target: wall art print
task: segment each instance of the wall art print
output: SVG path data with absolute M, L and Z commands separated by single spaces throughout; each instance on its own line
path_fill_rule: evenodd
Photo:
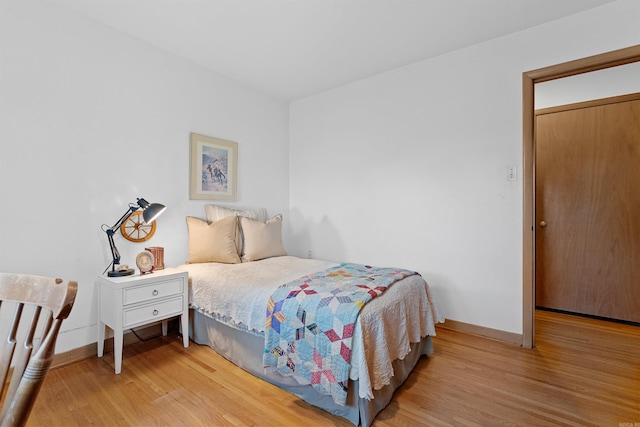
M 190 138 L 190 199 L 236 200 L 237 184 L 237 164 L 238 152 L 237 143 L 207 136 L 191 133 Z

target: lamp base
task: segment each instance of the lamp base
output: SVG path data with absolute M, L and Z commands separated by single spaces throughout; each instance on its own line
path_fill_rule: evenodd
M 135 271 L 134 269 L 124 269 L 126 270 L 110 271 L 108 273 L 108 277 L 119 277 L 133 275 Z

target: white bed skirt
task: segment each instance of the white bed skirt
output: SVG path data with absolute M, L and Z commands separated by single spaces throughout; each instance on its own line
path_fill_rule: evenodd
M 396 360 L 392 363 L 394 374 L 390 384 L 379 390 L 374 390 L 375 399 L 369 400 L 358 397 L 358 381 L 350 381 L 349 386 L 346 406 L 335 405 L 331 396 L 322 395 L 316 392 L 310 385 L 302 386 L 297 383 L 293 377 L 287 377 L 276 374 L 267 375 L 264 371 L 263 364 L 264 337 L 239 330 L 223 324 L 196 310 L 190 310 L 190 335 L 192 340 L 198 344 L 207 345 L 228 360 L 250 373 L 295 395 L 312 405 L 344 418 L 356 425 L 370 426 L 377 414 L 388 405 L 392 398 L 395 390 L 404 382 L 417 363 L 421 356 L 433 353 L 432 341 L 429 336 L 423 338 L 421 342 L 411 344 L 411 352 L 402 360 Z

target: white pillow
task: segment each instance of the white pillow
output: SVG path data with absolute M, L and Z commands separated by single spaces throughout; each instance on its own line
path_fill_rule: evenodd
M 261 259 L 279 256 L 284 256 L 288 253 L 284 250 L 282 238 L 282 215 L 278 214 L 266 222 L 259 221 L 245 217 L 239 217 L 242 231 L 244 236 L 244 254 L 241 261 L 256 261 Z
M 261 208 L 246 210 L 235 209 L 210 204 L 205 206 L 205 210 L 207 221 L 212 222 L 222 219 L 228 216 L 237 216 L 251 218 L 264 222 L 268 220 L 266 208 Z
M 266 209 L 262 208 L 243 210 L 230 208 L 209 204 L 205 206 L 205 212 L 207 220 L 210 223 L 220 220 L 229 216 L 234 216 L 251 218 L 263 222 L 267 221 L 268 218 Z M 240 222 L 238 222 L 238 231 L 236 237 L 236 245 L 238 254 L 243 255 L 243 240 L 242 231 L 240 228 Z

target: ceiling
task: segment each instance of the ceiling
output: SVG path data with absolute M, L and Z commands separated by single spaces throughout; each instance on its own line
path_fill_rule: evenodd
M 614 1 L 609 0 L 273 0 L 47 0 L 115 28 L 277 98 L 290 101 L 504 35 L 548 22 Z

